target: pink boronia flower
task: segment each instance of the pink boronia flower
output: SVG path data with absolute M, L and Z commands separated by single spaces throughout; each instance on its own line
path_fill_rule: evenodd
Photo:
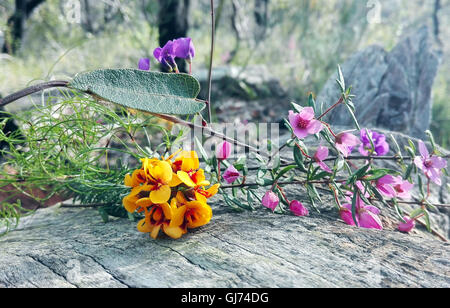
M 295 113 L 291 110 L 289 113 L 289 120 L 295 135 L 298 139 L 303 139 L 309 135 L 313 135 L 319 133 L 323 128 L 322 123 L 314 118 L 315 114 L 314 113 L 314 109 L 311 107 L 306 107 L 299 113 Z
M 223 142 L 217 146 L 216 151 L 216 155 L 217 159 L 222 160 L 228 159 L 231 156 L 232 146 L 229 142 L 225 141 Z
M 411 191 L 414 185 L 408 181 L 403 179 L 400 175 L 395 177 L 391 175 L 387 175 L 377 180 L 376 185 L 378 191 L 388 198 L 396 198 L 409 199 L 411 196 L 410 190 Z
M 268 191 L 264 196 L 262 199 L 262 205 L 272 210 L 274 212 L 279 203 L 279 199 L 277 195 L 272 191 Z
M 415 225 L 415 220 L 410 218 L 411 217 L 406 216 L 404 217 L 403 218 L 404 222 L 401 222 L 398 226 L 398 230 L 402 232 L 408 233 L 412 231 L 414 228 L 416 224 Z
M 356 220 L 357 226 L 362 228 L 382 230 L 383 226 L 381 220 L 378 215 L 380 214 L 380 210 L 373 206 L 365 204 L 362 199 L 358 196 L 356 204 Z M 354 226 L 356 225 L 352 214 L 352 204 L 344 204 L 340 211 L 340 216 L 343 221 L 349 225 Z
M 224 171 L 223 177 L 228 184 L 231 184 L 237 180 L 240 176 L 240 174 L 238 170 L 232 165 L 230 165 L 225 172 Z
M 423 141 L 419 141 L 419 151 L 421 155 L 420 157 L 415 157 L 414 162 L 417 167 L 425 173 L 426 177 L 432 181 L 436 184 L 440 186 L 442 185 L 441 176 L 441 169 L 446 168 L 447 166 L 447 161 L 440 157 L 434 155 L 430 155 L 426 146 Z
M 342 153 L 344 157 L 348 157 L 351 153 L 353 148 L 361 143 L 359 139 L 359 138 L 348 132 L 343 132 L 339 134 L 338 134 L 335 139 L 335 145 L 338 150 Z
M 314 159 L 321 169 L 329 173 L 332 173 L 332 171 L 323 161 L 327 158 L 328 158 L 329 153 L 329 149 L 327 147 L 323 146 L 319 146 L 314 156 Z
M 300 202 L 296 200 L 293 200 L 290 204 L 290 209 L 292 213 L 296 216 L 302 217 L 305 216 L 309 216 L 309 212 L 307 208 Z

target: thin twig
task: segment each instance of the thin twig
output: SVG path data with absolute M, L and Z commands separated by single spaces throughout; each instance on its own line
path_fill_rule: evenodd
M 24 97 L 29 95 L 46 89 L 58 87 L 67 87 L 68 83 L 68 81 L 49 81 L 51 82 L 47 82 L 35 85 L 21 90 L 6 97 L 2 99 L 0 99 L 0 107 L 6 106 L 7 105 Z

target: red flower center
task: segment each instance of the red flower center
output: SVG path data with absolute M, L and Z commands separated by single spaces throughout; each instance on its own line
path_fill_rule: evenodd
M 431 160 L 426 160 L 424 163 L 425 167 L 430 168 L 431 168 L 433 164 Z
M 298 122 L 298 127 L 302 129 L 306 129 L 310 122 L 311 121 L 300 118 Z

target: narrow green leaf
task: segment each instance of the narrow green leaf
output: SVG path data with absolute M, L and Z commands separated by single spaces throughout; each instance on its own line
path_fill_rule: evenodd
M 358 189 L 355 185 L 354 187 L 354 191 L 352 201 L 352 217 L 355 224 L 355 225 L 359 227 L 358 220 L 357 222 L 356 214 L 357 208 L 356 208 L 358 193 Z

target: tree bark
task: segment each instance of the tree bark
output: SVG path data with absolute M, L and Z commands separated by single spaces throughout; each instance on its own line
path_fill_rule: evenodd
M 15 0 L 15 10 L 13 14 L 8 18 L 7 24 L 8 28 L 7 33 L 5 38 L 5 42 L 2 48 L 2 52 L 10 54 L 15 54 L 19 50 L 20 46 L 25 30 L 25 23 L 26 21 L 34 10 L 36 8 L 46 0 Z
M 189 30 L 188 15 L 190 4 L 190 0 L 159 0 L 160 7 L 159 12 L 159 38 L 160 46 L 164 46 L 168 41 L 182 37 L 186 37 Z M 181 72 L 187 72 L 186 68 L 186 64 L 184 60 L 177 60 L 177 64 Z M 167 71 L 167 68 L 162 66 L 161 71 Z

